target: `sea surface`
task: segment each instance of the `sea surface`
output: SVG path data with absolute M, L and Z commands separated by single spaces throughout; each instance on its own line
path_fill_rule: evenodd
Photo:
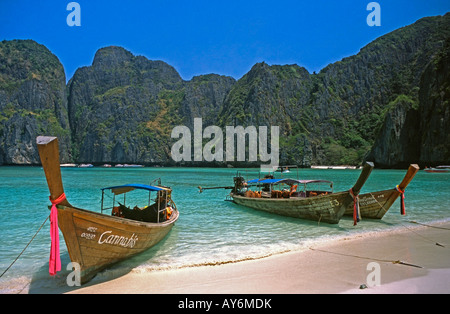
M 423 223 L 450 220 L 450 208 L 448 204 L 450 193 L 450 173 L 428 173 L 420 170 L 405 191 L 406 216 L 400 216 L 400 199 L 396 201 L 382 220 L 363 219 L 355 227 L 351 217 L 341 219 L 339 224 L 333 225 L 279 216 L 246 208 L 225 200 L 229 190 L 221 189 L 207 190 L 200 194 L 197 187 L 228 186 L 233 185 L 233 177 L 239 170 L 247 179 L 258 178 L 258 169 L 198 168 L 61 168 L 66 196 L 72 205 L 94 211 L 100 212 L 101 200 L 101 188 L 129 183 L 149 184 L 160 177 L 162 184 L 173 188 L 172 196 L 180 212 L 180 218 L 166 238 L 156 246 L 141 254 L 110 267 L 97 275 L 90 283 L 96 283 L 116 278 L 130 272 L 147 272 L 205 265 L 212 265 L 260 258 L 281 253 L 306 249 L 315 243 L 352 235 L 390 230 L 413 226 L 412 221 Z M 62 234 L 60 238 L 61 259 L 63 271 L 53 278 L 48 275 L 48 261 L 50 249 L 49 221 L 36 233 L 49 215 L 49 193 L 43 170 L 39 167 L 2 166 L 0 172 L 0 275 L 12 264 L 34 236 L 33 240 L 20 257 L 0 278 L 0 293 L 27 293 L 51 292 L 53 288 L 71 290 L 77 287 L 67 287 L 66 278 L 69 273 L 65 268 L 70 261 Z M 360 175 L 360 170 L 300 169 L 289 174 L 291 178 L 330 180 L 334 182 L 334 192 L 350 189 Z M 407 170 L 388 170 L 374 169 L 361 193 L 394 188 L 401 181 Z M 104 203 L 113 202 L 107 196 Z

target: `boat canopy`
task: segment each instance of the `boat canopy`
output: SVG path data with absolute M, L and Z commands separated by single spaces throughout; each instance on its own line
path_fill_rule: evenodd
M 281 183 L 279 182 L 285 180 L 283 179 L 255 179 L 247 181 L 247 183 L 257 183 L 270 184 Z
M 117 195 L 129 192 L 136 189 L 141 189 L 149 191 L 161 191 L 166 190 L 166 189 L 159 187 L 141 184 L 127 184 L 125 185 L 108 187 L 100 189 L 103 191 L 106 190 L 110 190 L 116 195 Z
M 332 184 L 333 182 L 332 181 L 324 180 L 299 180 L 293 179 L 286 178 L 282 179 L 255 179 L 247 181 L 247 183 L 252 184 L 250 183 L 267 184 L 276 184 L 283 183 L 291 185 L 295 184 L 299 184 L 320 183 L 327 183 Z

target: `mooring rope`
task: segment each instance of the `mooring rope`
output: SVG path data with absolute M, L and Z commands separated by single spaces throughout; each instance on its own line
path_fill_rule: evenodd
M 384 206 L 384 205 L 379 202 L 372 193 L 369 192 L 369 193 L 371 196 L 380 207 L 383 211 L 384 209 L 384 213 L 386 213 L 389 209 L 390 208 L 386 209 Z
M 424 236 L 410 228 L 404 223 L 400 223 L 409 231 L 412 232 L 418 236 L 429 242 L 433 243 L 437 246 L 439 246 L 445 248 L 446 248 L 444 245 L 429 238 Z M 426 226 L 427 227 L 440 229 L 445 230 L 450 230 L 450 229 L 441 227 L 438 227 L 421 223 L 419 223 L 415 221 L 407 221 L 410 223 L 414 223 L 420 225 Z
M 337 252 L 335 252 L 309 247 L 310 250 L 315 251 L 332 254 L 343 256 L 356 258 L 369 260 L 374 261 L 390 263 L 397 264 L 419 268 L 424 268 L 421 266 L 405 262 L 398 260 L 397 261 L 391 260 L 379 259 L 362 256 L 355 255 Z M 403 223 L 400 223 L 409 231 L 414 233 L 419 236 L 425 240 L 434 244 L 439 247 L 446 248 L 446 246 L 422 235 L 410 228 Z M 443 230 L 450 230 L 449 228 L 434 226 L 421 223 L 414 221 L 408 221 L 409 223 L 413 223 L 421 225 L 432 228 L 435 228 Z
M 361 256 L 348 254 L 336 252 L 329 251 L 318 249 L 317 249 L 310 247 L 309 249 L 313 251 L 317 251 L 325 253 L 333 254 L 338 255 L 349 257 L 353 257 L 356 258 L 369 260 L 374 261 L 390 263 L 394 264 L 398 264 L 415 267 L 418 268 L 424 268 L 421 266 L 408 263 L 399 260 L 393 261 L 395 260 L 389 260 L 379 259 Z
M 4 271 L 0 276 L 0 278 L 7 272 L 20 257 L 25 251 L 34 239 L 45 224 L 49 218 L 51 216 L 48 216 L 42 224 L 34 235 L 22 251 L 15 259 Z
M 414 224 L 417 224 L 432 228 L 440 229 L 445 230 L 450 230 L 450 228 L 440 227 L 426 224 L 417 222 L 418 221 L 409 220 L 411 221 L 407 221 Z

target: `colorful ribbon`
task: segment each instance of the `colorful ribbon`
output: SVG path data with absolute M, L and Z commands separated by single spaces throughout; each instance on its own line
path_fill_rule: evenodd
M 401 190 L 399 186 L 397 184 L 396 189 L 401 195 L 401 200 L 400 209 L 401 215 L 406 215 L 405 204 L 405 190 Z
M 349 192 L 352 197 L 354 201 L 354 207 L 353 214 L 354 226 L 358 224 L 356 223 L 360 221 L 360 214 L 359 199 L 359 195 L 357 195 L 355 196 L 352 189 L 350 189 Z
M 52 204 L 50 216 L 50 226 L 51 246 L 49 262 L 49 272 L 51 276 L 55 276 L 57 272 L 61 270 L 61 264 L 59 246 L 59 240 L 58 217 L 58 213 L 56 205 L 60 204 L 60 203 L 66 199 L 65 193 L 59 196 L 56 200 L 50 200 Z

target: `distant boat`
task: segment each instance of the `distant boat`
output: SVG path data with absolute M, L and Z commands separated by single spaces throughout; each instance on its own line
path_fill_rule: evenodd
M 94 166 L 91 164 L 81 164 L 77 167 L 82 168 L 90 168 Z
M 73 163 L 67 163 L 63 164 L 60 164 L 60 167 L 77 167 L 77 165 Z
M 143 209 L 130 209 L 125 206 L 125 196 L 122 204 L 117 206 L 113 203 L 111 215 L 89 211 L 72 206 L 65 197 L 61 176 L 59 161 L 58 141 L 56 137 L 50 137 L 38 136 L 37 143 L 40 157 L 50 192 L 50 199 L 56 207 L 52 206 L 51 217 L 56 212 L 59 227 L 63 234 L 71 261 L 79 264 L 80 268 L 81 283 L 87 282 L 99 271 L 113 264 L 149 249 L 163 239 L 171 229 L 179 217 L 179 213 L 171 197 L 171 188 L 161 186 L 150 186 L 139 184 L 130 184 L 102 189 L 102 211 L 103 209 L 103 194 L 105 190 L 111 190 L 114 195 L 113 201 L 117 195 L 124 194 L 137 189 L 157 192 L 157 202 Z M 146 209 L 156 210 L 157 207 L 156 222 L 150 222 L 142 215 Z M 57 238 L 58 230 L 54 230 L 55 225 L 51 224 L 52 235 Z M 128 219 L 125 212 L 130 213 L 139 220 Z M 149 193 L 144 199 L 149 203 L 151 198 Z M 52 241 L 52 253 L 54 247 L 59 241 Z M 53 262 L 49 264 L 52 274 Z
M 432 167 L 426 167 L 424 170 L 429 173 L 441 173 L 450 172 L 450 166 L 444 165 L 440 165 L 442 166 Z
M 311 169 L 328 169 L 341 170 L 356 169 L 359 167 L 346 165 L 338 166 L 313 166 L 315 165 L 311 166 Z
M 348 190 L 340 192 L 332 192 L 332 182 L 324 180 L 305 180 L 265 178 L 246 181 L 240 176 L 234 177 L 234 186 L 224 187 L 215 187 L 205 188 L 199 187 L 200 191 L 216 188 L 232 189 L 230 195 L 235 203 L 241 205 L 251 208 L 285 216 L 335 224 L 337 224 L 344 214 L 347 207 L 352 206 L 357 199 L 356 197 L 369 176 L 373 168 L 373 163 L 367 162 L 364 166 L 358 179 L 354 186 Z M 321 187 L 314 189 L 308 188 L 314 184 L 324 184 L 331 190 L 327 190 Z M 250 191 L 252 187 L 262 187 L 262 191 Z M 287 186 L 284 190 L 282 185 Z
M 116 164 L 115 167 L 120 168 L 139 168 L 144 167 L 143 165 L 135 164 Z
M 386 190 L 367 193 L 359 195 L 359 205 L 361 218 L 381 219 L 386 213 L 397 199 L 397 198 L 403 194 L 402 198 L 403 198 L 405 189 L 414 177 L 418 171 L 420 167 L 416 164 L 411 164 L 401 183 L 397 187 L 390 189 Z M 349 206 L 345 212 L 347 216 L 353 215 L 353 207 Z

